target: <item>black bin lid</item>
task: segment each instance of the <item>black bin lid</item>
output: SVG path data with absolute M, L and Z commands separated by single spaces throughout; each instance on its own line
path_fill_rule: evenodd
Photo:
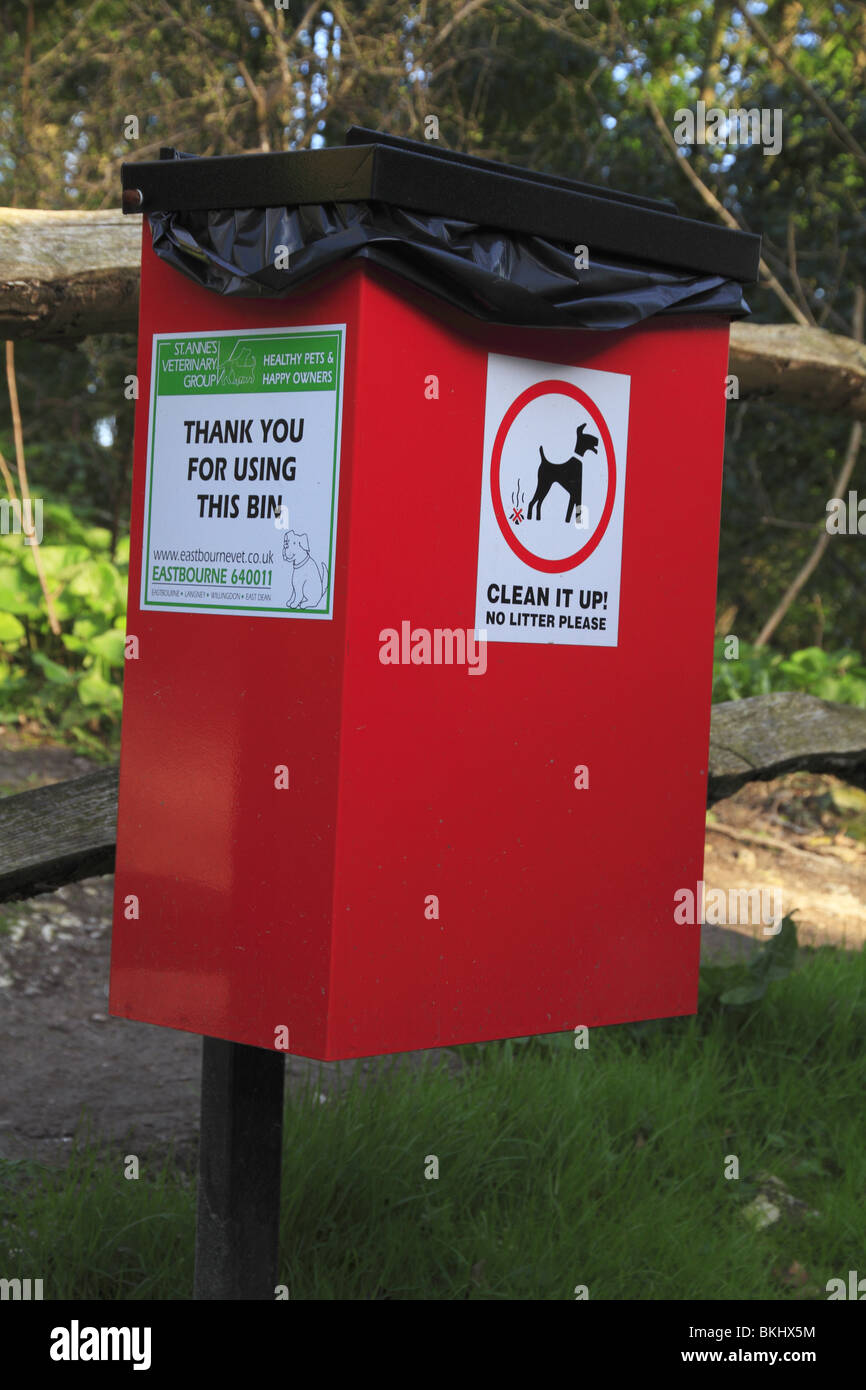
M 674 204 L 454 152 L 359 127 L 348 130 L 346 145 L 310 151 L 199 157 L 164 148 L 161 160 L 122 164 L 122 189 L 139 191 L 142 199 L 125 211 L 162 212 L 295 206 L 313 204 L 371 201 L 544 238 L 640 262 L 717 275 L 751 285 L 758 279 L 761 237 L 680 216 Z

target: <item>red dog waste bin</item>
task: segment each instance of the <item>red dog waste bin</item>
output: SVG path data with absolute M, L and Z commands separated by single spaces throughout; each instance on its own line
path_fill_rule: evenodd
M 126 205 L 144 207 L 139 373 L 110 1007 L 114 1015 L 330 1060 L 695 1012 L 700 929 L 674 921 L 676 894 L 701 880 L 729 323 L 757 269 L 758 239 L 682 219 L 669 206 L 355 132 L 346 147 L 300 154 L 167 159 L 125 167 Z

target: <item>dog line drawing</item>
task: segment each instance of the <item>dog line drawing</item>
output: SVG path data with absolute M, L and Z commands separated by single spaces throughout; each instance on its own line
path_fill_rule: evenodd
M 576 433 L 575 454 L 563 463 L 557 464 L 547 459 L 541 445 L 539 451 L 541 460 L 538 469 L 536 490 L 528 506 L 527 519 L 532 519 L 533 505 L 536 510 L 535 520 L 541 520 L 541 506 L 554 482 L 558 482 L 568 493 L 569 501 L 565 522 L 570 522 L 574 508 L 580 511 L 582 503 L 582 479 L 583 455 L 588 452 L 597 453 L 598 437 L 587 433 L 585 425 L 581 423 Z
M 283 560 L 292 563 L 292 588 L 287 607 L 295 609 L 316 609 L 321 607 L 327 598 L 329 577 L 327 565 L 323 562 L 319 563 L 311 556 L 308 535 L 289 531 L 284 535 L 282 552 Z

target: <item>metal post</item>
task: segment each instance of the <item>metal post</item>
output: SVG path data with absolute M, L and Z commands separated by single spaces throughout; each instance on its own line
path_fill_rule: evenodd
M 196 1300 L 273 1300 L 277 1269 L 284 1071 L 284 1053 L 203 1037 L 199 1171 L 195 1252 L 194 1296 Z

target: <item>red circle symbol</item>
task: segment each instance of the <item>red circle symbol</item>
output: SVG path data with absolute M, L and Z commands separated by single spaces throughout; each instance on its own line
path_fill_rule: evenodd
M 613 509 L 616 487 L 616 467 L 612 441 L 605 421 L 594 402 L 579 388 L 565 381 L 550 379 L 529 387 L 516 398 L 504 416 L 497 432 L 492 451 L 490 480 L 493 506 L 497 521 L 504 538 L 512 551 L 527 565 L 543 572 L 560 573 L 574 568 L 588 558 L 598 546 L 606 531 Z M 589 540 L 573 554 L 562 559 L 551 560 L 535 555 L 518 541 L 508 523 L 501 497 L 500 480 L 501 457 L 507 435 L 518 414 L 535 399 L 546 394 L 564 395 L 573 399 L 585 409 L 598 429 L 606 452 L 608 478 L 605 505 L 598 525 Z

